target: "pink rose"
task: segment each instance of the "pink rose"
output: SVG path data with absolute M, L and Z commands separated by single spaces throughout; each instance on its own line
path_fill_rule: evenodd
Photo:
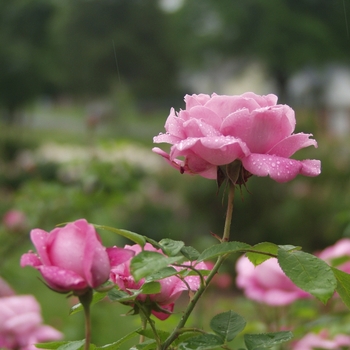
M 130 251 L 119 248 L 111 249 L 107 252 L 105 247 L 101 244 L 101 240 L 96 231 L 93 225 L 89 224 L 85 219 L 80 219 L 61 228 L 56 228 L 49 233 L 40 229 L 35 229 L 31 231 L 31 239 L 37 250 L 38 255 L 31 252 L 23 255 L 21 259 L 21 266 L 32 266 L 39 270 L 50 288 L 60 292 L 67 292 L 72 291 L 83 294 L 87 288 L 96 288 L 108 280 L 110 272 L 111 260 L 115 266 L 131 258 L 134 253 Z
M 277 96 L 270 94 L 263 97 L 250 92 L 242 95 L 230 96 L 212 94 L 211 96 L 203 94 L 185 96 L 186 108 L 177 113 L 172 108 L 165 125 L 166 133 L 154 137 L 154 143 L 168 143 L 172 145 L 169 154 L 158 148 L 153 148 L 154 152 L 161 155 L 173 166 L 183 172 L 200 175 L 210 179 L 217 179 L 217 166 L 230 164 L 236 160 L 240 160 L 244 169 L 248 172 L 245 176 L 247 179 L 250 175 L 269 176 L 278 182 L 286 182 L 291 180 L 299 174 L 307 176 L 316 176 L 320 174 L 320 160 L 305 160 L 301 161 L 289 159 L 299 149 L 312 145 L 317 147 L 316 141 L 308 138 L 313 135 L 303 133 L 293 134 L 296 124 L 294 112 L 288 105 L 277 105 Z
M 55 329 L 49 326 L 42 325 L 42 318 L 39 304 L 33 296 L 29 295 L 24 295 L 20 296 L 0 297 L 0 348 L 22 350 L 36 350 L 35 343 L 58 340 L 62 338 L 62 334 Z
M 332 339 L 329 338 L 328 330 L 322 330 L 319 334 L 313 333 L 309 333 L 303 337 L 303 338 L 296 342 L 292 345 L 292 349 L 299 350 L 308 350 L 321 349 L 330 350 L 334 349 L 335 350 L 339 350 L 344 348 L 348 348 L 350 345 L 350 336 L 339 334 Z
M 238 287 L 244 290 L 244 294 L 249 298 L 258 302 L 273 306 L 278 306 L 287 305 L 298 299 L 310 297 L 308 293 L 303 291 L 293 284 L 290 280 L 284 273 L 280 267 L 276 258 L 271 258 L 259 265 L 255 267 L 246 256 L 243 256 L 238 259 L 236 266 L 237 274 L 236 282 Z
M 183 291 L 189 288 L 193 291 L 196 291 L 200 285 L 200 281 L 198 276 L 189 276 L 185 278 L 186 284 L 179 278 L 175 276 L 170 277 L 159 280 L 161 287 L 161 291 L 156 294 L 147 295 L 143 294 L 138 295 L 137 299 L 141 301 L 146 301 L 147 298 L 152 302 L 158 304 L 161 308 L 172 312 L 174 307 L 174 303 L 180 296 Z M 116 267 L 112 266 L 111 273 L 111 279 L 121 290 L 126 291 L 134 289 L 138 289 L 144 284 L 144 279 L 143 279 L 136 283 L 133 278 L 130 272 L 130 260 Z M 151 311 L 157 318 L 164 320 L 169 317 L 169 313 L 164 313 L 155 309 Z M 141 247 L 137 245 L 130 246 L 126 245 L 125 248 L 134 251 L 136 255 L 142 251 Z M 161 250 L 158 250 L 148 243 L 147 242 L 143 250 L 151 251 L 155 251 L 163 254 Z M 202 262 L 195 265 L 196 269 L 208 269 L 205 263 Z M 182 268 L 175 267 L 178 271 Z
M 317 254 L 319 258 L 324 260 L 331 265 L 332 265 L 332 260 L 344 257 L 346 261 L 335 267 L 347 273 L 350 273 L 350 239 L 348 238 L 344 238 L 342 239 L 341 239 L 333 245 L 326 248 L 324 250 Z

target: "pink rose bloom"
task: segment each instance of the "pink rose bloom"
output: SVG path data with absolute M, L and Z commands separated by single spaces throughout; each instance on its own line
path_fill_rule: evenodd
M 200 285 L 200 280 L 198 276 L 189 276 L 184 279 L 188 285 L 188 286 L 179 278 L 175 276 L 170 277 L 159 280 L 161 287 L 161 291 L 158 293 L 149 295 L 141 294 L 136 298 L 141 301 L 146 301 L 146 298 L 157 304 L 162 308 L 172 312 L 174 308 L 174 302 L 180 297 L 181 293 L 189 287 L 192 291 L 196 291 Z M 144 284 L 144 279 L 142 279 L 136 283 L 133 278 L 130 272 L 130 260 L 116 267 L 112 266 L 111 273 L 111 279 L 121 290 L 126 291 L 134 289 L 138 289 Z M 168 313 L 164 313 L 158 310 L 152 310 L 152 313 L 159 319 L 164 320 L 168 318 L 170 314 Z M 126 245 L 125 248 L 134 251 L 136 255 L 142 251 L 141 247 L 138 245 L 134 245 L 130 246 Z M 158 250 L 148 243 L 147 242 L 143 250 L 159 252 L 159 253 L 163 254 L 161 250 Z M 196 269 L 208 269 L 207 265 L 202 262 L 195 265 Z M 182 268 L 175 267 L 179 272 Z
M 341 239 L 333 245 L 326 248 L 318 254 L 317 254 L 319 258 L 324 260 L 331 265 L 332 265 L 332 260 L 337 258 L 346 257 L 348 258 L 348 260 L 341 264 L 335 267 L 347 273 L 350 273 L 350 239 L 348 238 L 344 238 L 342 239 Z
M 311 297 L 309 293 L 305 292 L 293 284 L 289 278 L 284 273 L 280 267 L 276 258 L 271 258 L 259 265 L 255 267 L 246 256 L 243 256 L 238 259 L 236 266 L 237 274 L 236 282 L 238 287 L 244 290 L 244 294 L 250 299 L 272 306 L 279 306 L 291 304 L 293 302 L 298 299 Z
M 248 172 L 247 179 L 250 175 L 269 176 L 278 182 L 286 182 L 291 180 L 299 174 L 307 176 L 316 176 L 320 174 L 320 160 L 305 160 L 301 161 L 289 159 L 297 150 L 313 145 L 317 148 L 317 142 L 310 138 L 311 134 L 298 133 L 293 135 L 296 122 L 294 112 L 288 105 L 277 105 L 277 96 L 270 94 L 263 97 L 250 92 L 241 95 L 229 96 L 213 94 L 211 96 L 204 94 L 185 96 L 186 108 L 177 113 L 172 108 L 165 125 L 166 133 L 154 137 L 154 143 L 168 143 L 172 145 L 169 154 L 158 148 L 153 148 L 154 152 L 161 155 L 173 166 L 183 172 L 200 175 L 210 179 L 217 179 L 217 166 L 230 164 L 236 160 L 240 160 L 244 169 Z
M 107 252 L 105 247 L 101 244 L 101 240 L 96 231 L 93 225 L 89 224 L 85 219 L 80 219 L 61 228 L 56 228 L 49 233 L 40 229 L 35 229 L 31 231 L 31 239 L 37 250 L 38 255 L 31 252 L 23 255 L 21 259 L 21 267 L 29 265 L 39 270 L 49 287 L 59 292 L 67 292 L 72 291 L 79 294 L 83 293 L 89 288 L 96 288 L 108 280 L 110 272 L 111 262 L 115 265 L 122 263 L 132 257 L 134 253 L 130 251 L 119 248 L 109 249 Z
M 309 333 L 301 339 L 293 344 L 292 349 L 299 350 L 312 350 L 316 349 L 335 350 L 339 350 L 350 347 L 350 336 L 345 335 L 341 334 L 336 335 L 333 339 L 329 339 L 328 330 L 322 330 L 319 334 L 313 333 Z
M 25 215 L 22 211 L 18 210 L 10 210 L 5 213 L 5 214 L 2 221 L 4 226 L 8 229 L 12 231 L 16 231 L 25 229 L 26 225 L 27 219 Z
M 19 350 L 34 350 L 37 348 L 33 345 L 37 343 L 58 340 L 62 339 L 62 334 L 58 331 L 50 326 L 42 325 L 42 320 L 40 306 L 34 297 L 30 295 L 24 295 L 20 296 L 0 297 L 0 348 Z

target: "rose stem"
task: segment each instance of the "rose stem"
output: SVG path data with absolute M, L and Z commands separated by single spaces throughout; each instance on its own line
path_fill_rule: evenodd
M 201 283 L 200 287 L 194 295 L 187 307 L 183 315 L 175 329 L 165 341 L 160 350 L 166 350 L 168 348 L 181 332 L 180 330 L 184 327 L 189 317 L 197 303 L 200 298 L 207 288 L 210 282 L 215 275 L 222 264 L 226 256 L 219 256 L 213 268 L 209 274 L 206 280 L 205 284 Z M 222 242 L 227 242 L 229 239 L 233 208 L 234 194 L 235 188 L 235 184 L 229 181 L 229 189 L 228 202 L 225 222 L 224 231 L 223 235 Z
M 90 310 L 90 306 L 92 299 L 93 294 L 91 289 L 90 288 L 87 292 L 79 296 L 79 300 L 83 306 L 85 319 L 85 343 L 84 350 L 89 350 L 91 339 L 91 323 Z

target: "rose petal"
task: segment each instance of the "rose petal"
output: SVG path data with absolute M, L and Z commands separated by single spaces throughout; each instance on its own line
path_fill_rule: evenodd
M 289 158 L 291 156 L 297 151 L 301 149 L 306 147 L 313 146 L 317 148 L 317 142 L 313 139 L 308 138 L 314 135 L 310 134 L 298 133 L 300 134 L 294 134 L 284 139 L 271 148 L 267 153 L 278 156 L 283 157 Z
M 20 266 L 22 267 L 29 266 L 36 267 L 42 265 L 42 263 L 38 256 L 36 254 L 32 253 L 25 253 L 27 254 L 23 254 L 20 261 Z
M 43 230 L 39 229 L 32 229 L 30 235 L 31 239 L 41 259 L 42 263 L 47 265 L 51 265 L 51 262 L 48 256 L 47 249 L 47 243 L 49 235 L 49 233 Z
M 131 259 L 135 254 L 135 252 L 129 249 L 127 249 L 116 247 L 110 247 L 106 249 L 110 262 L 110 266 L 114 267 L 123 263 Z
M 300 161 L 271 155 L 259 154 L 251 154 L 251 155 L 243 159 L 242 160 L 243 167 L 248 171 L 254 175 L 261 176 L 271 175 L 269 176 L 276 181 L 281 183 L 289 181 L 295 178 L 299 174 L 307 176 L 317 176 L 320 172 L 320 161 L 316 160 L 306 160 Z
M 57 291 L 66 292 L 73 290 L 80 290 L 84 289 L 88 287 L 88 285 L 84 278 L 72 271 L 67 270 L 54 266 L 39 266 L 38 269 L 50 287 Z

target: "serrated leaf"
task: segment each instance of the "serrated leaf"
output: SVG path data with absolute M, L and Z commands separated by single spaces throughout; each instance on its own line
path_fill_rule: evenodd
M 218 314 L 219 315 L 214 316 L 210 322 L 210 328 L 217 334 L 221 337 L 224 343 L 229 342 L 235 338 L 237 334 L 238 334 L 245 328 L 246 322 L 244 318 L 238 314 L 230 310 L 230 311 Z
M 144 236 L 138 234 L 127 230 L 121 229 L 119 229 L 103 225 L 98 225 L 94 224 L 94 227 L 97 229 L 101 229 L 109 231 L 115 233 L 124 237 L 138 244 L 142 247 L 146 244 L 146 240 Z
M 292 251 L 296 250 L 298 251 L 302 249 L 302 247 L 301 246 L 287 245 L 278 245 L 279 248 L 287 251 Z
M 94 292 L 93 295 L 92 301 L 90 305 L 93 305 L 100 301 L 101 301 L 106 297 L 108 293 L 106 292 L 101 293 L 99 292 Z M 71 308 L 69 312 L 69 315 L 72 315 L 77 313 L 83 311 L 83 307 L 81 303 L 78 303 Z
M 137 282 L 143 278 L 153 274 L 173 263 L 177 262 L 181 262 L 184 260 L 184 256 L 167 257 L 159 253 L 151 251 L 143 251 L 132 258 L 130 265 L 130 271 L 133 276 L 135 281 Z
M 255 245 L 249 250 L 251 250 L 258 251 L 256 252 L 247 252 L 246 255 L 251 262 L 256 266 L 271 258 L 271 256 L 264 254 L 258 253 L 261 252 L 272 254 L 277 256 L 278 246 L 275 244 L 268 242 L 263 242 Z
M 85 345 L 85 339 L 77 341 L 65 341 L 53 342 L 34 344 L 38 348 L 46 349 L 69 350 L 76 350 L 83 349 Z M 95 344 L 90 344 L 89 346 L 89 350 L 95 350 L 96 348 Z
M 288 331 L 283 331 L 279 332 L 272 333 L 256 334 L 245 334 L 244 337 L 245 344 L 248 350 L 256 350 L 260 349 L 269 348 L 291 340 L 293 336 L 292 332 Z
M 337 282 L 337 286 L 336 290 L 341 298 L 345 305 L 350 309 L 350 274 L 344 272 L 335 268 L 331 268 L 336 278 Z
M 332 296 L 337 285 L 336 279 L 329 265 L 324 261 L 311 254 L 300 251 L 287 251 L 283 249 L 278 249 L 278 261 L 283 271 L 292 281 L 297 286 L 307 292 L 308 292 L 324 303 Z
M 110 344 L 105 345 L 101 347 L 97 347 L 96 350 L 115 350 L 119 349 L 122 344 L 127 341 L 133 338 L 138 335 L 138 333 L 141 329 L 141 327 L 136 330 L 129 333 L 117 341 Z
M 206 350 L 219 349 L 217 348 L 224 344 L 222 339 L 218 336 L 213 334 L 201 334 L 203 335 L 196 336 L 189 339 L 183 342 L 178 345 L 178 350 Z
M 189 261 L 193 261 L 197 260 L 200 254 L 196 249 L 190 246 L 184 246 L 183 248 L 182 246 L 181 252 Z
M 198 262 L 215 258 L 219 256 L 225 255 L 231 253 L 241 252 L 251 248 L 251 246 L 245 243 L 233 241 L 231 242 L 224 242 L 210 247 L 206 249 L 202 252 L 198 258 Z
M 166 238 L 167 239 L 162 239 L 159 243 L 163 252 L 168 256 L 177 256 L 181 250 L 184 246 L 184 242 L 180 241 L 177 241 Z
M 146 277 L 145 281 L 149 282 L 154 281 L 160 280 L 165 278 L 173 276 L 177 274 L 178 274 L 178 272 L 175 268 L 171 267 L 166 267 L 155 273 L 150 276 Z

